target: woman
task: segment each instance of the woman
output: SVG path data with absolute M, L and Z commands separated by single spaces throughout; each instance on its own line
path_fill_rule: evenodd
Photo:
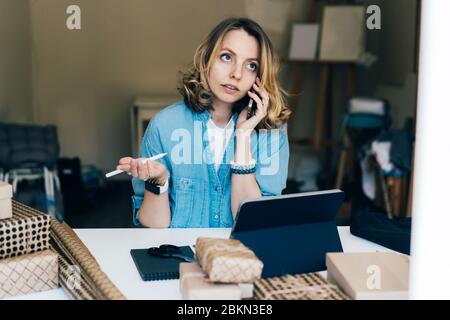
M 146 130 L 141 148 L 141 159 L 121 158 L 117 167 L 133 175 L 134 201 L 134 221 L 148 227 L 231 227 L 239 206 L 242 201 L 269 195 L 279 195 L 286 184 L 289 153 L 287 137 L 287 121 L 291 112 L 285 104 L 284 93 L 277 82 L 278 62 L 270 40 L 260 26 L 253 21 L 245 18 L 229 18 L 217 25 L 200 45 L 196 51 L 192 68 L 183 74 L 178 90 L 185 99 L 162 110 L 154 117 Z M 168 154 L 156 161 L 144 159 L 162 153 Z M 253 105 L 251 111 L 247 106 L 251 99 Z

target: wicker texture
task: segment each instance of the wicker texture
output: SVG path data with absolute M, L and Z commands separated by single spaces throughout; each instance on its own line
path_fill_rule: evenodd
M 338 287 L 329 283 L 317 273 L 307 273 L 309 274 L 288 275 L 257 280 L 254 285 L 254 297 L 258 300 L 349 300 L 349 297 L 344 294 Z
M 251 283 L 260 278 L 263 268 L 263 264 L 250 249 L 243 245 L 239 240 L 227 239 L 219 239 L 199 237 L 196 242 L 196 256 L 202 268 L 208 275 L 209 281 L 227 283 Z
M 46 250 L 26 255 L 0 260 L 0 298 L 4 298 L 14 296 L 53 289 L 58 287 L 58 255 L 50 250 Z

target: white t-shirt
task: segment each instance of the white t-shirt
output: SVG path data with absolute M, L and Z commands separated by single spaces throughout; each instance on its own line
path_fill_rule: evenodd
M 234 123 L 233 118 L 231 118 L 227 125 L 223 128 L 218 127 L 211 118 L 207 123 L 207 135 L 211 150 L 213 154 L 214 158 L 215 169 L 217 172 L 221 163 L 222 163 L 224 152 L 228 144 L 233 132 L 234 128 Z

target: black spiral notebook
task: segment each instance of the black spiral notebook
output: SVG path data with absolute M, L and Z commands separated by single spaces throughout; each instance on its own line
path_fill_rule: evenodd
M 148 249 L 132 249 L 130 253 L 141 277 L 144 281 L 165 280 L 175 279 L 179 279 L 179 264 L 184 261 L 178 258 L 171 258 L 157 257 L 147 254 Z M 180 249 L 183 254 L 194 258 L 194 253 L 189 246 L 181 246 Z

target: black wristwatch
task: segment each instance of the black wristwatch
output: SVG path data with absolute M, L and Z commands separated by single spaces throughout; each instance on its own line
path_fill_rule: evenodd
M 146 190 L 153 193 L 157 195 L 159 195 L 167 191 L 168 189 L 169 176 L 168 176 L 164 185 L 162 185 L 162 186 L 150 181 L 149 180 L 145 181 L 145 190 Z

